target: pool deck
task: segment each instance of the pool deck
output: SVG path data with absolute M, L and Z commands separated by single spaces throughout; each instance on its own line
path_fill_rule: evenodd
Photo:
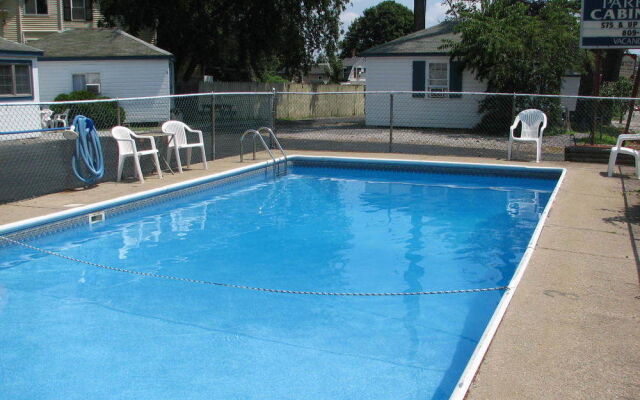
M 536 165 L 567 168 L 566 177 L 547 220 L 528 267 L 466 398 L 475 399 L 640 399 L 640 296 L 639 283 L 640 261 L 638 255 L 640 244 L 640 181 L 630 178 L 633 171 L 631 167 L 622 167 L 623 177 L 606 178 L 606 165 L 560 162 L 543 162 Z M 166 174 L 163 180 L 150 175 L 143 185 L 133 181 L 122 183 L 103 183 L 92 189 L 62 192 L 0 206 L 0 225 L 105 200 L 243 166 L 250 163 L 239 164 L 237 156 L 212 162 L 208 171 L 195 167 L 181 175 Z M 535 163 L 498 160 L 484 158 L 446 157 L 394 154 L 338 153 L 291 151 L 296 154 L 329 155 L 522 165 L 535 166 Z

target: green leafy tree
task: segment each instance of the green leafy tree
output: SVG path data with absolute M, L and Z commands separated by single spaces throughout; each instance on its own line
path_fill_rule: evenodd
M 462 12 L 455 30 L 461 34 L 461 40 L 450 45 L 452 56 L 461 61 L 474 72 L 477 78 L 487 82 L 488 91 L 530 93 L 559 93 L 561 86 L 561 77 L 568 71 L 580 69 L 585 55 L 584 51 L 579 49 L 579 21 L 576 16 L 581 4 L 573 0 L 547 0 L 542 7 L 536 2 L 530 3 L 512 0 L 483 1 L 480 8 Z
M 148 29 L 157 31 L 157 45 L 173 53 L 176 59 L 176 69 L 183 80 L 188 80 L 198 68 L 220 80 L 257 80 L 274 71 L 274 63 L 290 78 L 309 68 L 314 55 L 331 45 L 336 46 L 340 33 L 339 17 L 349 0 L 279 0 L 263 1 L 241 0 L 176 0 L 168 2 L 159 2 L 155 0 L 101 0 L 99 4 L 107 25 L 121 27 L 134 35 Z
M 568 71 L 581 71 L 587 53 L 579 48 L 579 21 L 577 17 L 581 4 L 575 0 L 522 1 L 516 0 L 484 0 L 477 2 L 466 2 L 456 9 L 456 32 L 460 33 L 461 41 L 448 43 L 452 57 L 460 61 L 475 74 L 476 78 L 487 83 L 487 92 L 560 94 L 562 76 Z M 490 98 L 480 103 L 480 111 L 486 113 L 478 129 L 488 129 L 490 125 L 493 131 L 501 132 L 510 125 L 512 114 L 511 98 L 506 97 Z M 561 113 L 559 100 L 518 98 L 515 111 L 529 107 L 539 107 L 547 113 L 550 126 L 559 125 Z
M 391 0 L 387 0 L 382 2 L 375 6 L 364 10 L 363 16 L 356 18 L 349 27 L 344 39 L 341 43 L 342 52 L 341 58 L 351 57 L 354 52 L 358 53 L 367 49 L 387 42 L 408 34 L 412 32 L 413 28 L 413 12 L 408 8 Z

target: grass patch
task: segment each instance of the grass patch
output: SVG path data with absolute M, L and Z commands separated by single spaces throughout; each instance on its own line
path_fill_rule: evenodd
M 616 145 L 618 136 L 621 134 L 623 129 L 612 126 L 601 126 L 595 136 L 595 144 L 604 145 Z M 590 144 L 590 141 L 588 137 L 584 138 L 575 139 L 578 144 Z

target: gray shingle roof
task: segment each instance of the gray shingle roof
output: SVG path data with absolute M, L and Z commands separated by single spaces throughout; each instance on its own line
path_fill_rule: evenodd
M 10 41 L 6 39 L 0 37 L 0 53 L 13 53 L 18 54 L 18 53 L 38 55 L 42 55 L 42 50 L 26 45 Z
M 32 44 L 33 46 L 43 50 L 45 55 L 40 59 L 68 59 L 87 58 L 91 59 L 126 58 L 171 58 L 172 54 L 118 29 L 92 28 L 85 29 L 72 29 L 48 35 Z
M 448 49 L 439 49 L 445 42 L 445 40 L 451 40 L 455 41 L 459 40 L 459 34 L 454 33 L 455 22 L 451 22 L 447 21 L 426 29 L 418 31 L 386 43 L 366 50 L 360 53 L 359 56 L 367 57 L 378 56 L 409 56 L 432 55 L 444 55 L 448 54 Z

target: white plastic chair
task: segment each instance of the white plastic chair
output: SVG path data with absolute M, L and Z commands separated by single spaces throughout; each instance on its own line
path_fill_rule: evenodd
M 53 115 L 53 111 L 51 109 L 45 108 L 40 111 L 41 123 L 41 127 L 44 128 L 51 128 L 51 125 L 52 121 L 51 116 Z
M 517 115 L 513 124 L 510 128 L 510 133 L 508 147 L 508 160 L 511 160 L 512 146 L 514 141 L 529 142 L 536 142 L 536 162 L 539 162 L 541 157 L 542 143 L 543 132 L 547 125 L 547 117 L 541 110 L 535 109 L 528 109 L 522 111 Z M 515 137 L 514 132 L 520 122 L 522 124 L 520 137 Z
M 119 154 L 118 156 L 117 181 L 121 180 L 125 159 L 132 156 L 134 164 L 135 172 L 141 184 L 144 180 L 140 164 L 140 156 L 153 155 L 156 170 L 160 178 L 162 179 L 162 173 L 160 167 L 158 156 L 158 151 L 156 147 L 154 137 L 142 136 L 137 135 L 128 128 L 120 126 L 117 126 L 111 129 L 112 136 L 117 142 Z M 150 141 L 151 149 L 138 151 L 136 146 L 134 138 L 148 140 Z
M 71 109 L 66 109 L 63 113 L 57 114 L 54 115 L 51 123 L 53 128 L 54 127 L 64 127 L 68 126 L 68 117 L 70 110 Z
M 608 176 L 611 177 L 613 172 L 617 157 L 618 154 L 625 154 L 632 155 L 635 159 L 636 176 L 640 179 L 640 150 L 636 150 L 631 148 L 622 146 L 623 142 L 628 141 L 640 141 L 640 134 L 624 134 L 618 136 L 617 143 L 611 150 L 608 166 Z
M 200 148 L 204 165 L 204 169 L 208 169 L 202 131 L 192 129 L 181 121 L 169 120 L 162 125 L 162 132 L 172 135 L 167 146 L 167 162 L 171 162 L 171 151 L 174 150 L 179 172 L 182 173 L 181 159 L 180 158 L 179 150 L 183 148 L 187 150 L 187 167 L 190 167 L 191 163 L 191 154 L 193 148 Z M 186 131 L 197 133 L 199 140 L 198 142 L 188 143 Z

